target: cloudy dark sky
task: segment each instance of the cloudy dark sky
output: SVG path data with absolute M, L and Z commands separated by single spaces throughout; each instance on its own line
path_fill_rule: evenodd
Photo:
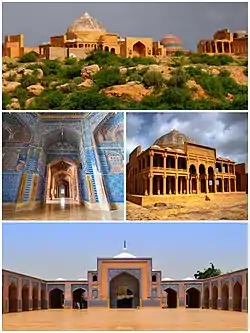
M 127 113 L 126 119 L 127 127 L 127 140 L 126 144 L 127 158 L 128 160 L 128 155 L 136 146 L 141 145 L 143 150 L 153 144 L 156 139 L 174 129 L 179 131 L 193 139 L 196 143 L 216 148 L 218 156 L 232 159 L 239 163 L 248 161 L 247 157 L 248 125 L 247 113 L 235 113 L 213 112 L 193 113 L 187 112 L 165 113 L 150 113 L 152 112 L 136 113 Z
M 185 48 L 196 50 L 197 40 L 205 38 L 211 38 L 214 32 L 219 29 L 228 28 L 233 31 L 236 30 L 247 30 L 247 20 L 248 14 L 247 3 L 242 3 L 238 2 L 232 3 L 127 3 L 85 3 L 81 2 L 77 3 L 3 3 L 3 35 L 17 34 L 21 33 L 25 34 L 25 42 L 27 46 L 34 46 L 40 43 L 49 41 L 49 36 L 64 34 L 69 24 L 85 12 L 102 22 L 105 28 L 110 32 L 117 33 L 121 36 L 132 36 L 151 37 L 157 41 L 167 34 L 171 33 L 180 37 L 183 41 Z

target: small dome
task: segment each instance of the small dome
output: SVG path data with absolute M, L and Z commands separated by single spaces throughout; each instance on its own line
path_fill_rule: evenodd
M 155 141 L 154 144 L 167 149 L 171 148 L 172 149 L 184 149 L 184 143 L 187 142 L 191 143 L 195 143 L 196 142 L 184 134 L 176 130 L 172 130 L 172 131 L 162 136 Z
M 77 19 L 68 27 L 67 32 L 68 33 L 74 33 L 88 31 L 101 31 L 104 33 L 106 33 L 106 31 L 100 22 L 91 17 L 88 13 L 85 13 L 85 14 L 81 16 Z
M 163 281 L 169 281 L 173 280 L 173 279 L 166 277 L 161 280 Z
M 123 252 L 121 253 L 120 253 L 117 255 L 113 257 L 113 258 L 117 259 L 115 258 L 122 259 L 133 259 L 137 257 L 135 256 L 134 255 L 127 252 Z
M 184 280 L 195 280 L 195 279 L 191 277 L 187 277 L 187 278 L 182 279 Z
M 170 52 L 174 52 L 179 51 L 183 49 L 183 44 L 181 40 L 177 37 L 173 35 L 166 35 L 160 42 L 166 49 L 166 51 Z
M 85 278 L 79 278 L 76 280 L 81 281 L 88 280 Z
M 56 281 L 65 281 L 65 279 L 61 278 L 57 278 Z

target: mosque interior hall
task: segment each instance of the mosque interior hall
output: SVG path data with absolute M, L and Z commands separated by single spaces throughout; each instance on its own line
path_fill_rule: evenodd
M 51 113 L 43 112 L 39 113 L 27 112 L 18 113 L 4 112 L 2 118 L 2 136 L 3 146 L 2 199 L 3 219 L 30 220 L 122 220 L 124 212 L 124 141 L 123 112 L 105 112 Z

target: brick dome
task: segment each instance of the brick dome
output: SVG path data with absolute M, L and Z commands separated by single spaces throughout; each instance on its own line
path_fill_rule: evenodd
M 163 148 L 167 148 L 182 149 L 184 148 L 184 143 L 187 142 L 191 143 L 195 143 L 196 142 L 184 134 L 176 130 L 172 130 L 172 131 L 166 134 L 165 134 L 159 138 L 154 142 L 154 145 L 157 145 Z
M 104 28 L 101 23 L 92 17 L 87 13 L 84 14 L 77 19 L 68 27 L 67 32 L 68 33 L 74 33 L 88 31 L 101 31 L 106 34 L 106 30 Z
M 183 49 L 183 44 L 181 40 L 177 37 L 173 35 L 166 35 L 160 42 L 166 49 L 166 51 L 171 52 L 179 51 Z

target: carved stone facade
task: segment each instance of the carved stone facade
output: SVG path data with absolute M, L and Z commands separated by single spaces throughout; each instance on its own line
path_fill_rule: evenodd
M 129 156 L 129 161 L 126 167 L 127 194 L 141 196 L 157 196 L 182 195 L 218 193 L 227 193 L 246 190 L 237 183 L 236 170 L 237 166 L 234 161 L 228 158 L 217 157 L 216 153 L 216 149 L 197 144 L 180 132 L 174 130 L 160 138 L 151 146 L 144 151 L 138 146 Z
M 248 55 L 248 31 L 237 31 L 233 33 L 227 29 L 223 29 L 216 32 L 211 40 L 202 40 L 198 42 L 197 49 L 198 53 L 219 54 L 227 54 L 244 55 Z
M 161 277 L 161 271 L 152 269 L 152 258 L 138 258 L 124 251 L 113 258 L 97 258 L 97 270 L 88 271 L 86 279 L 70 280 L 59 279 L 52 281 L 47 281 L 7 270 L 2 270 L 3 292 L 3 313 L 52 308 L 77 308 L 77 303 L 81 303 L 83 307 L 114 307 L 124 307 L 153 306 L 161 308 L 176 308 L 180 307 L 193 308 L 210 308 L 224 310 L 247 311 L 247 278 L 248 270 L 244 269 L 203 280 L 197 280 L 190 278 L 182 280 L 174 280 Z

